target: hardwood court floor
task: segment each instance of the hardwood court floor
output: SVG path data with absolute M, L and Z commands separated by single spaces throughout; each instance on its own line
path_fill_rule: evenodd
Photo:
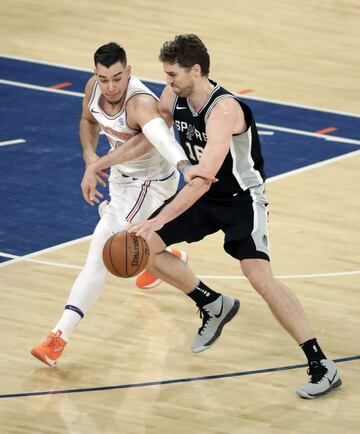
M 112 1 L 46 2 L 42 0 L 6 0 L 1 4 L 0 53 L 90 68 L 93 51 L 103 43 L 116 39 L 124 44 L 138 76 L 158 80 L 164 79 L 157 57 L 160 45 L 177 33 L 196 32 L 207 42 L 212 58 L 212 76 L 231 90 L 253 89 L 255 96 L 349 112 L 359 113 L 358 5 L 355 1 L 230 1 L 221 3 L 210 1 Z M 241 299 L 241 314 L 228 325 L 217 345 L 203 354 L 193 355 L 189 348 L 200 321 L 191 302 L 166 284 L 148 293 L 135 290 L 133 280 L 125 281 L 110 277 L 102 296 L 75 332 L 57 368 L 49 369 L 30 356 L 29 350 L 45 336 L 58 318 L 78 269 L 25 261 L 0 266 L 1 309 L 0 318 L 1 342 L 0 369 L 1 395 L 95 388 L 254 371 L 301 364 L 304 360 L 302 353 L 274 320 L 261 300 L 240 275 L 238 265 L 220 250 L 221 237 L 218 233 L 200 244 L 185 247 L 190 252 L 190 266 L 209 284 Z M 0 398 L 1 433 L 10 434 L 46 433 L 203 434 L 357 433 L 359 424 L 359 359 L 338 364 L 345 386 L 334 395 L 310 402 L 297 398 L 293 391 L 306 380 L 305 368 L 131 388 Z M 359 222 L 360 208 L 358 180 L 360 158 L 358 154 L 345 159 L 269 183 L 267 191 L 271 206 L 270 229 L 274 270 L 298 295 L 327 354 L 334 360 L 359 355 L 359 274 L 342 274 L 359 271 Z M 89 241 L 85 240 L 32 258 L 80 267 L 84 261 Z
M 125 281 L 111 277 L 101 298 L 76 331 L 57 368 L 53 369 L 42 366 L 27 353 L 32 345 L 42 338 L 60 314 L 69 287 L 77 274 L 77 270 L 22 261 L 2 268 L 0 282 L 7 290 L 3 297 L 3 330 L 5 334 L 1 362 L 3 393 L 19 393 L 115 386 L 249 371 L 296 365 L 303 362 L 302 354 L 269 314 L 268 309 L 244 280 L 228 278 L 239 274 L 238 267 L 216 248 L 222 241 L 218 234 L 201 244 L 187 247 L 193 268 L 215 287 L 240 297 L 242 304 L 241 313 L 226 329 L 218 344 L 203 354 L 194 355 L 188 349 L 199 322 L 192 303 L 165 284 L 155 290 L 144 292 L 134 289 L 133 280 Z M 1 401 L 2 424 L 8 432 L 131 433 L 282 433 L 307 431 L 337 433 L 356 433 L 358 420 L 359 362 L 355 360 L 338 364 L 345 386 L 333 395 L 314 401 L 304 401 L 294 395 L 295 388 L 305 380 L 304 368 L 299 369 L 155 386 L 52 395 L 11 398 Z M 334 232 L 339 224 L 337 216 L 329 210 L 321 213 L 317 198 L 307 195 L 303 209 L 290 201 L 286 213 L 276 212 L 282 193 L 282 182 L 288 189 L 298 182 L 315 181 L 326 197 L 326 183 L 334 168 L 330 165 L 269 184 L 269 197 L 274 196 L 271 229 L 273 239 L 274 269 L 276 274 L 288 275 L 333 273 L 352 270 L 359 258 L 359 253 L 347 261 L 348 246 L 356 242 L 356 227 L 347 218 L 340 238 L 329 239 L 325 232 Z M 324 347 L 330 356 L 335 359 L 354 356 L 358 348 L 355 334 L 359 327 L 357 286 L 358 276 L 339 276 L 284 278 L 299 296 Z M 81 265 L 85 257 L 88 241 L 35 257 L 38 260 Z M 347 201 L 333 191 L 332 196 L 348 210 L 348 215 L 355 215 L 359 210 L 358 204 Z M 338 172 L 353 173 L 353 182 L 356 175 L 352 158 L 336 163 Z M 312 221 L 311 225 L 300 225 L 299 220 Z M 16 418 L 20 407 L 22 418 Z

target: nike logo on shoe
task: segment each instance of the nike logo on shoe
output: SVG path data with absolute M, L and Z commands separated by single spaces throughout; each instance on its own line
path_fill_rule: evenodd
M 45 354 L 44 357 L 45 361 L 49 366 L 53 366 L 56 365 L 57 361 L 55 359 L 55 361 L 51 359 L 49 359 Z
M 220 318 L 222 314 L 223 310 L 223 302 L 224 300 L 222 296 L 222 301 L 221 308 L 219 314 L 215 314 L 216 319 L 217 318 Z
M 332 379 L 330 380 L 328 377 L 329 386 L 331 386 L 334 381 L 337 374 L 337 371 L 336 371 Z

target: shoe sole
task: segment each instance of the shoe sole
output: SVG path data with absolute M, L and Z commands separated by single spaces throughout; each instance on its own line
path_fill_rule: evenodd
M 300 390 L 295 391 L 298 395 L 300 397 L 304 399 L 315 399 L 325 395 L 337 389 L 339 389 L 342 384 L 342 382 L 340 378 L 325 391 L 314 395 L 310 394 L 309 394 Z
M 57 360 L 54 361 L 50 359 L 41 353 L 39 352 L 38 352 L 35 348 L 31 350 L 31 354 L 36 358 L 48 366 L 52 367 L 56 365 L 57 364 Z
M 199 348 L 191 349 L 193 353 L 199 353 L 204 351 L 214 345 L 220 336 L 222 332 L 222 330 L 225 325 L 226 324 L 231 321 L 238 312 L 240 307 L 240 301 L 237 299 L 235 299 L 234 305 L 228 313 L 224 318 L 220 324 L 216 332 L 213 337 L 207 344 L 200 347 Z
M 158 286 L 159 286 L 162 281 L 161 279 L 157 279 L 152 283 L 148 285 L 141 286 L 136 284 L 136 286 L 140 289 L 152 289 Z M 181 255 L 180 258 L 186 265 L 188 262 L 188 253 L 184 251 L 181 251 Z
M 140 289 L 151 289 L 156 287 L 159 286 L 162 281 L 161 279 L 159 279 L 155 280 L 153 283 L 146 285 L 142 286 L 138 285 L 135 285 Z

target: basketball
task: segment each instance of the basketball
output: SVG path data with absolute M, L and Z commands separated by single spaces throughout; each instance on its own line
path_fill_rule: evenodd
M 116 233 L 107 240 L 103 249 L 103 261 L 107 269 L 115 276 L 127 278 L 134 276 L 143 271 L 149 259 L 150 251 L 146 240 L 140 236 L 136 236 L 135 233 L 129 233 L 125 230 L 120 232 Z

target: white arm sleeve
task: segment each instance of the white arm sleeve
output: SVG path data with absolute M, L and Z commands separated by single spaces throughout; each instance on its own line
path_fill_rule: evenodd
M 176 140 L 172 132 L 171 133 L 165 122 L 162 118 L 158 117 L 153 119 L 145 124 L 142 128 L 142 131 L 144 135 L 154 146 L 161 154 L 162 156 L 174 166 L 177 167 L 177 164 L 181 161 L 188 160 L 188 159 L 182 147 Z

